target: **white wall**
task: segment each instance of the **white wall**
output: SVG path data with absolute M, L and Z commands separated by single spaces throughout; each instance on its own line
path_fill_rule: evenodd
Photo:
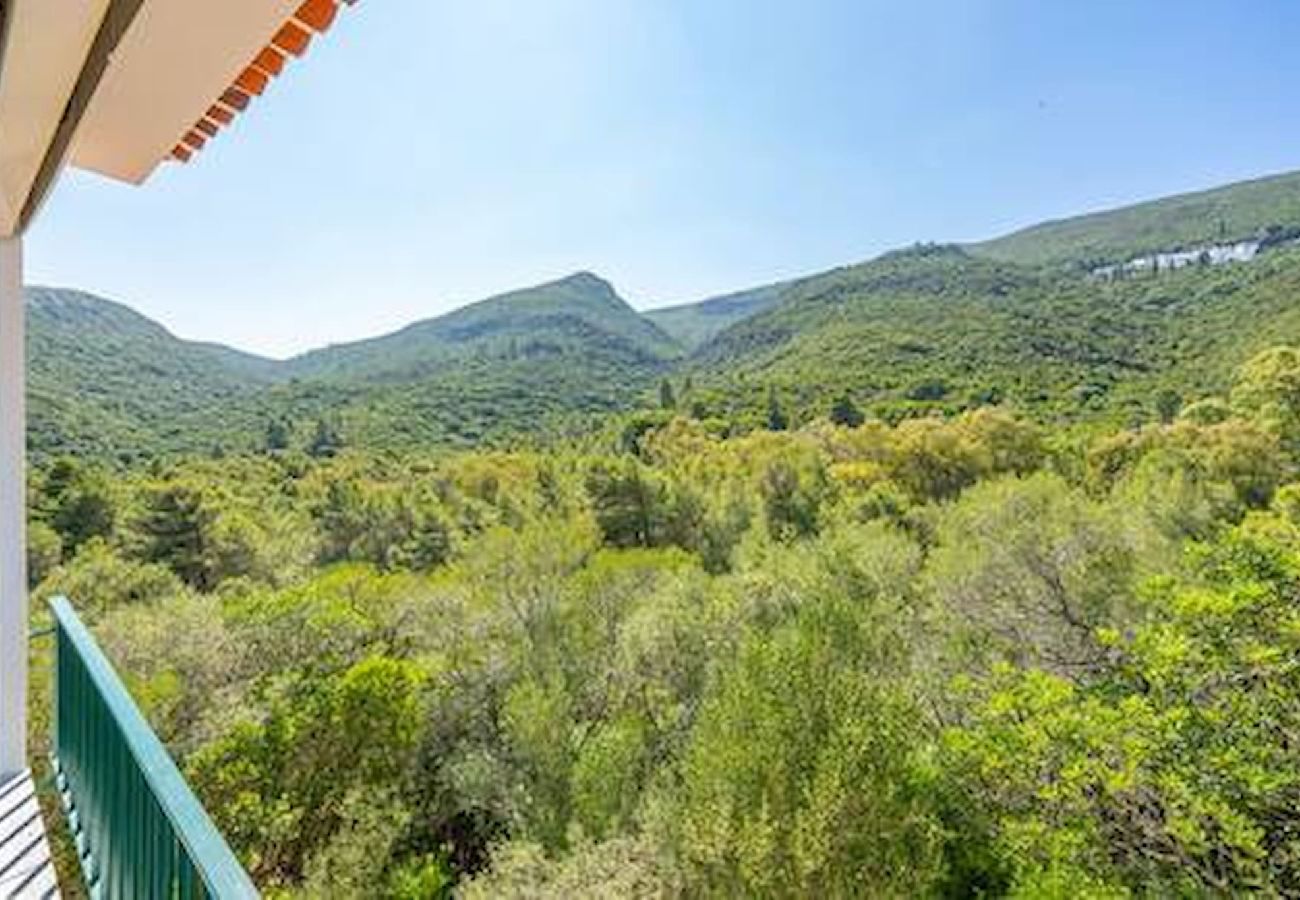
M 0 777 L 26 769 L 28 608 L 25 533 L 25 354 L 21 238 L 0 238 Z

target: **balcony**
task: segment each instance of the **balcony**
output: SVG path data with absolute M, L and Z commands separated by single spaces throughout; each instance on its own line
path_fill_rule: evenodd
M 0 896 L 58 896 L 28 765 L 28 587 L 26 575 L 25 388 L 26 381 L 22 238 L 65 168 L 79 168 L 134 185 L 146 181 L 164 160 L 184 162 L 246 108 L 284 68 L 334 23 L 340 0 L 282 0 L 234 3 L 197 3 L 180 0 L 112 0 L 66 4 L 27 0 L 0 0 Z M 53 769 L 91 897 L 255 897 L 255 890 L 67 601 L 54 601 L 57 678 Z
M 127 692 L 124 685 L 67 599 L 57 598 L 49 603 L 54 622 L 54 702 L 51 764 L 57 789 L 88 895 L 96 900 L 143 900 L 258 897 L 256 889 Z M 23 773 L 0 786 L 0 897 L 58 898 L 50 850 L 30 773 Z

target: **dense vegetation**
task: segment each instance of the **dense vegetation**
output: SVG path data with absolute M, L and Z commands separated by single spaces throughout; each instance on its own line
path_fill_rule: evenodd
M 859 406 L 890 420 L 934 412 L 955 412 L 998 401 L 1042 422 L 1101 422 L 1113 426 L 1160 421 L 1179 400 L 1225 390 L 1237 365 L 1278 339 L 1300 339 L 1300 248 L 1277 249 L 1248 264 L 1190 268 L 1171 273 L 1107 282 L 985 259 L 953 246 L 926 246 L 889 254 L 875 261 L 807 280 L 790 289 L 781 304 L 732 327 L 695 353 L 689 369 L 702 415 L 759 422 L 773 392 L 798 420 L 822 414 L 835 397 L 848 393 Z
M 165 449 L 201 450 L 211 445 L 195 442 L 213 434 L 212 416 L 219 415 L 228 431 L 249 433 L 259 422 L 245 413 L 253 397 L 273 379 L 273 363 L 222 347 L 180 341 L 153 322 L 122 305 L 77 291 L 33 287 L 28 290 L 29 445 L 35 457 L 72 453 L 83 458 L 132 460 Z
M 223 453 L 311 444 L 322 427 L 372 448 L 410 448 L 476 445 L 509 435 L 567 428 L 566 422 L 625 407 L 652 388 L 679 350 L 671 338 L 642 318 L 597 277 L 582 273 L 561 281 L 491 299 L 381 338 L 326 348 L 281 363 L 221 348 L 182 341 L 125 307 L 75 292 L 35 289 L 29 299 L 32 421 L 29 441 L 34 458 L 46 459 L 68 454 L 129 464 L 178 453 Z
M 267 895 L 291 897 L 956 896 L 1062 897 L 1300 895 L 1300 349 L 1300 248 L 1279 243 L 1252 262 L 1097 281 L 1085 269 L 1099 260 L 1299 227 L 1295 176 L 1049 225 L 982 246 L 921 246 L 793 282 L 641 317 L 591 274 L 488 300 L 395 334 L 278 363 L 177 339 L 125 308 L 73 292 L 35 291 L 31 303 L 32 394 L 29 562 L 34 596 L 71 596 L 220 826 Z
M 162 464 L 124 474 L 65 459 L 43 467 L 32 480 L 32 573 L 39 596 L 60 590 L 74 597 L 222 828 L 268 893 L 309 896 L 755 896 L 1090 896 L 1296 893 L 1300 876 L 1300 352 L 1278 347 L 1245 365 L 1228 394 L 1188 404 L 1167 424 L 1091 437 L 1044 429 L 993 407 L 890 425 L 874 420 L 719 438 L 691 418 L 619 423 L 562 449 L 421 456 L 351 452 L 313 458 L 294 450 Z

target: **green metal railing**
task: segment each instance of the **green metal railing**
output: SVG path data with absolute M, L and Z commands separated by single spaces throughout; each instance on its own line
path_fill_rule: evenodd
M 189 900 L 196 898 L 256 898 L 258 892 L 129 695 L 119 677 L 66 599 L 57 597 L 49 603 L 55 619 L 56 661 L 54 764 L 58 783 L 92 899 Z

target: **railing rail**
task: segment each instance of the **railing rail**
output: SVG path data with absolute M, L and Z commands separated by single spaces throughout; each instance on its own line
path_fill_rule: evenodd
M 66 598 L 55 598 L 50 603 L 56 625 L 56 708 L 54 720 L 54 762 L 59 786 L 92 898 L 166 900 L 200 898 L 257 898 L 255 887 L 129 695 L 122 682 Z

